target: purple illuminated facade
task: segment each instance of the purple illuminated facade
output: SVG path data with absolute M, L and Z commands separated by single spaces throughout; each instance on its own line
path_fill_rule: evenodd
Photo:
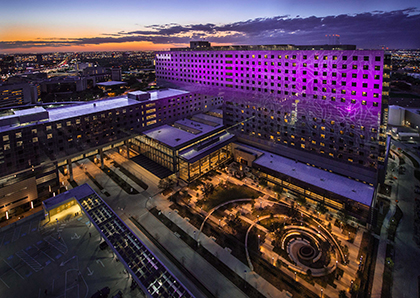
M 196 49 L 174 49 L 156 54 L 156 75 L 159 84 L 179 87 L 204 94 L 224 96 L 224 122 L 228 126 L 240 123 L 235 132 L 240 141 L 317 167 L 375 185 L 381 178 L 378 174 L 384 165 L 386 138 L 385 133 L 388 111 L 387 99 L 389 82 L 389 58 L 380 50 L 356 50 L 354 46 L 288 46 L 277 46 L 221 47 Z

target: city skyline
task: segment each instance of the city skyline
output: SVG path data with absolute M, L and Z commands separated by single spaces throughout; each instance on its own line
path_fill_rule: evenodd
M 214 2 L 210 5 L 204 2 L 194 3 L 190 1 L 175 2 L 165 1 L 145 4 L 129 1 L 116 5 L 108 1 L 102 1 L 100 5 L 73 1 L 71 6 L 48 1 L 37 3 L 24 1 L 3 4 L 0 20 L 0 53 L 24 53 L 66 51 L 72 52 L 89 51 L 163 50 L 172 47 L 185 46 L 191 39 L 205 39 L 216 45 L 231 44 L 327 44 L 333 41 L 325 35 L 340 34 L 340 44 L 355 44 L 361 48 L 420 48 L 420 30 L 417 25 L 420 21 L 420 12 L 413 0 L 396 1 L 354 1 L 350 2 L 325 0 L 321 2 L 306 1 L 296 4 L 289 1 L 282 2 L 266 0 L 262 2 L 242 1 Z

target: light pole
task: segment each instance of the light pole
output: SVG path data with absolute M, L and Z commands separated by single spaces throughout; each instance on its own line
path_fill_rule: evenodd
M 258 235 L 258 250 L 260 250 L 260 235 Z
M 323 297 L 323 288 L 321 288 L 321 298 Z

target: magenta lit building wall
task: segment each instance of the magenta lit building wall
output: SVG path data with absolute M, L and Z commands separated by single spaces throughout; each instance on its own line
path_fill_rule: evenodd
M 224 121 L 227 126 L 239 123 L 236 133 L 240 141 L 328 170 L 372 184 L 376 183 L 385 158 L 385 134 L 388 108 L 387 104 L 389 71 L 387 58 L 382 50 L 272 50 L 268 49 L 248 50 L 217 50 L 209 48 L 200 50 L 183 49 L 156 53 L 156 75 L 159 84 L 179 87 L 204 94 L 224 96 Z

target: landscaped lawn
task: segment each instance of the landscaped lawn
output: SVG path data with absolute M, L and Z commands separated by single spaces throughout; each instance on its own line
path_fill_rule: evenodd
M 212 194 L 206 198 L 201 200 L 203 209 L 207 211 L 225 202 L 237 199 L 250 198 L 257 198 L 263 194 L 245 185 L 240 186 L 230 183 L 226 183 L 227 187 L 221 186 L 217 186 Z

